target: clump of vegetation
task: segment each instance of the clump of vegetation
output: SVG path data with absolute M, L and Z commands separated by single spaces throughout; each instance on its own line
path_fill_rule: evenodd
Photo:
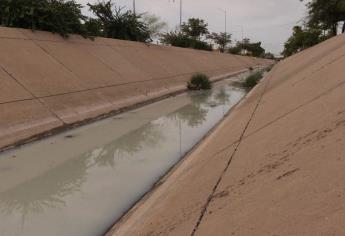
M 312 0 L 308 1 L 304 0 L 300 0 L 306 3 L 307 11 L 307 15 L 305 18 L 304 24 L 301 26 L 294 26 L 292 35 L 287 41 L 284 46 L 284 51 L 281 53 L 286 57 L 287 57 L 304 50 L 330 38 L 337 35 L 338 27 L 339 23 L 345 20 L 345 5 L 343 0 Z M 343 34 L 345 31 L 345 22 L 344 21 L 343 29 Z
M 207 75 L 200 73 L 196 73 L 198 74 L 193 75 L 190 81 L 187 86 L 189 90 L 208 90 L 212 88 L 212 84 Z
M 81 13 L 82 5 L 73 0 L 42 0 L 38 1 L 20 0 L 0 0 L 0 25 L 8 27 L 14 27 L 25 28 L 35 30 L 43 30 L 58 33 L 66 38 L 69 34 L 74 33 L 80 34 L 86 37 L 87 33 L 86 30 L 82 22 L 88 19 Z
M 182 24 L 180 29 L 162 34 L 160 40 L 162 44 L 169 45 L 179 47 L 187 48 L 191 48 L 201 50 L 212 51 L 212 45 L 211 45 L 203 39 L 209 34 L 208 27 L 207 29 L 208 24 L 204 20 L 197 18 L 191 18 L 187 21 Z
M 71 34 L 79 34 L 86 38 L 93 38 L 97 36 L 127 40 L 145 42 L 151 42 L 153 37 L 157 37 L 158 32 L 163 28 L 165 24 L 159 20 L 159 18 L 152 15 L 142 14 L 137 14 L 132 11 L 124 9 L 116 5 L 114 0 L 106 0 L 98 1 L 93 4 L 88 3 L 89 10 L 95 16 L 89 17 L 82 14 L 83 5 L 79 4 L 76 0 L 0 0 L 0 26 L 24 28 L 33 30 L 42 30 L 57 33 L 66 38 Z
M 263 76 L 263 72 L 257 72 L 247 77 L 242 83 L 242 87 L 243 87 L 250 90 L 251 89 L 257 85 L 260 80 L 261 80 Z

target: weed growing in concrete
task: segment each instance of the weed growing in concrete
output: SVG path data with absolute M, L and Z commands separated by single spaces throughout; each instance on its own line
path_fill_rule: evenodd
M 249 76 L 242 82 L 242 86 L 245 88 L 250 90 L 251 89 L 257 85 L 260 80 L 261 80 L 263 76 L 263 72 L 257 72 Z
M 190 90 L 208 90 L 212 88 L 212 84 L 207 75 L 206 75 L 202 73 L 196 73 L 198 74 L 194 74 L 191 79 L 188 83 L 187 88 Z

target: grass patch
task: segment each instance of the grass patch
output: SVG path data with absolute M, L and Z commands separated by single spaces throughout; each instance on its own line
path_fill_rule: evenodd
M 244 87 L 244 88 L 249 90 L 255 87 L 263 77 L 263 72 L 257 72 L 249 76 L 241 83 L 242 87 Z
M 194 74 L 191 79 L 188 83 L 187 88 L 190 90 L 208 90 L 212 88 L 212 84 L 207 75 L 200 73 L 196 73 L 198 74 Z

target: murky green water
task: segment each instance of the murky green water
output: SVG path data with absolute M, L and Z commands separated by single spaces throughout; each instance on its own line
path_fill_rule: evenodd
M 205 92 L 194 92 L 182 95 L 149 105 L 140 109 L 129 112 L 82 127 L 0 154 L 0 236 L 20 235 L 31 236 L 45 235 L 54 236 L 89 236 L 101 235 L 135 202 L 190 149 L 223 117 L 226 112 L 244 96 L 244 91 L 229 86 L 230 81 L 223 81 L 211 91 Z

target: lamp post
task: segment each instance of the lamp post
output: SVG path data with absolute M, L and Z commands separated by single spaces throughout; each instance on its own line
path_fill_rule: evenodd
M 179 24 L 181 30 L 182 24 L 182 11 L 183 5 L 182 0 L 180 0 L 179 3 L 180 4 L 179 9 Z M 173 3 L 175 3 L 175 0 L 172 0 Z M 170 3 L 170 0 L 169 1 Z
M 182 0 L 180 0 L 180 30 L 182 26 Z
M 133 13 L 136 14 L 136 0 L 133 0 Z
M 224 32 L 226 36 L 227 30 L 227 11 L 223 9 L 218 8 L 218 10 L 222 11 L 224 13 L 225 21 L 225 29 Z

